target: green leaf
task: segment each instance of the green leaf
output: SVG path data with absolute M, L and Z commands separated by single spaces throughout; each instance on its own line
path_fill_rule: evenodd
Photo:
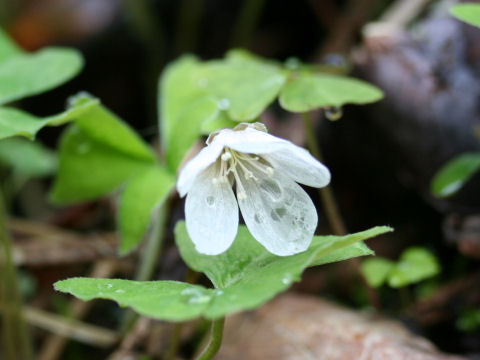
M 337 262 L 357 257 L 370 255 L 374 255 L 374 252 L 366 245 L 362 242 L 357 242 L 343 248 L 334 251 L 327 255 L 319 257 L 310 264 L 310 266 L 316 266 L 331 263 Z
M 17 174 L 28 177 L 41 177 L 50 175 L 56 170 L 57 160 L 55 153 L 41 145 L 37 142 L 33 142 L 22 138 L 11 138 L 0 141 L 0 163 L 8 167 L 12 168 L 14 173 Z
M 14 43 L 4 31 L 0 28 L 0 64 L 10 57 L 21 54 L 22 50 Z
M 370 84 L 357 79 L 325 74 L 315 74 L 303 72 L 288 80 L 286 85 L 282 90 L 279 98 L 280 104 L 286 110 L 294 112 L 305 112 L 323 107 L 339 107 L 348 104 L 364 104 L 374 102 L 380 100 L 383 96 L 382 91 L 376 87 Z
M 7 57 L 4 61 L 0 63 L 0 104 L 4 104 L 16 100 L 41 93 L 56 87 L 71 79 L 79 72 L 83 65 L 83 60 L 79 52 L 73 49 L 53 48 L 47 48 L 32 54 L 22 54 Z
M 118 302 L 120 306 L 130 306 L 137 312 L 143 315 L 169 321 L 183 321 L 199 317 L 210 304 L 214 290 L 206 289 L 202 286 L 172 281 L 152 281 L 144 282 L 116 279 L 72 278 L 54 283 L 55 290 L 69 293 L 83 300 L 89 300 L 97 298 L 109 299 Z
M 451 14 L 455 17 L 473 26 L 480 27 L 480 4 L 476 3 L 464 3 L 453 6 L 450 10 Z
M 226 110 L 231 119 L 237 121 L 251 121 L 257 118 L 271 102 L 273 102 L 284 84 L 286 79 L 284 72 L 278 67 L 266 64 L 257 63 L 252 61 L 213 61 L 205 64 L 199 72 L 200 76 L 199 82 L 206 88 L 204 89 L 218 98 L 222 109 Z
M 46 126 L 59 126 L 70 121 L 72 121 L 86 112 L 90 111 L 93 107 L 98 106 L 98 100 L 94 99 L 90 99 L 90 100 L 82 103 L 76 104 L 65 111 L 57 115 L 41 118 L 14 108 L 4 107 L 0 107 L 0 139 L 16 136 L 23 136 L 33 140 L 39 130 Z
M 196 74 L 200 64 L 197 58 L 193 56 L 188 55 L 182 57 L 168 65 L 160 77 L 159 86 L 159 93 L 158 104 L 160 111 L 159 127 L 161 131 L 162 142 L 165 149 L 169 148 L 170 144 L 177 140 L 172 137 L 172 132 L 177 124 L 182 113 L 189 106 L 201 98 L 206 96 L 205 91 L 199 86 Z M 186 128 L 189 126 L 188 119 L 184 118 L 188 122 L 182 125 Z
M 50 195 L 53 202 L 59 204 L 66 204 L 85 201 L 98 198 L 114 190 L 134 175 L 151 167 L 153 162 L 127 154 L 91 138 L 77 125 L 73 125 L 66 130 L 62 136 L 59 151 L 59 171 Z
M 175 183 L 175 178 L 165 169 L 158 166 L 154 166 L 142 172 L 130 180 L 127 184 L 121 196 L 118 214 L 118 219 L 121 238 L 119 252 L 123 255 L 133 250 L 139 244 L 146 232 L 151 221 L 152 214 L 165 200 L 169 194 Z
M 394 261 L 379 257 L 367 259 L 362 262 L 361 267 L 361 271 L 367 282 L 371 286 L 377 288 L 384 284 L 395 265 Z
M 70 293 L 84 300 L 99 298 L 111 299 L 123 306 L 129 306 L 143 315 L 163 320 L 183 321 L 202 316 L 209 319 L 215 319 L 242 310 L 252 309 L 261 305 L 279 293 L 287 289 L 294 281 L 298 281 L 304 269 L 317 264 L 369 253 L 368 248 L 351 246 L 360 241 L 393 230 L 388 227 L 376 227 L 366 231 L 341 237 L 335 236 L 321 236 L 315 237 L 310 248 L 305 252 L 291 257 L 278 257 L 266 251 L 250 234 L 244 226 L 239 227 L 238 235 L 232 247 L 223 254 L 216 256 L 208 256 L 197 253 L 186 231 L 185 222 L 179 222 L 175 229 L 176 242 L 184 259 L 191 268 L 205 273 L 218 289 L 207 289 L 203 287 L 169 281 L 141 282 L 122 280 L 98 279 L 69 279 L 55 283 L 56 290 Z M 352 251 L 346 251 L 350 246 Z
M 123 154 L 152 162 L 155 161 L 155 156 L 150 146 L 143 141 L 132 128 L 131 128 L 121 119 L 99 103 L 97 99 L 87 93 L 81 93 L 69 99 L 71 106 L 78 107 L 93 101 L 97 101 L 97 106 L 89 108 L 89 112 L 83 112 L 77 116 L 76 123 L 91 139 L 101 143 Z
M 167 149 L 167 163 L 172 170 L 176 171 L 182 160 L 188 151 L 195 143 L 201 132 L 202 124 L 206 122 L 211 122 L 217 118 L 219 111 L 217 103 L 213 98 L 208 97 L 204 97 L 190 104 L 179 116 L 171 131 L 171 140 Z
M 175 231 L 176 241 L 182 256 L 188 266 L 194 270 L 205 273 L 215 286 L 224 293 L 213 298 L 211 307 L 206 309 L 204 316 L 208 318 L 216 318 L 242 310 L 252 309 L 261 305 L 290 286 L 292 282 L 299 280 L 303 270 L 310 266 L 329 261 L 328 256 L 341 249 L 350 246 L 355 243 L 392 230 L 387 227 L 378 227 L 362 232 L 341 237 L 335 236 L 315 236 L 309 249 L 305 252 L 294 256 L 284 257 L 275 256 L 267 251 L 255 240 L 244 226 L 240 226 L 237 236 L 232 246 L 223 254 L 216 256 L 201 255 L 197 252 L 186 231 L 185 223 L 181 222 L 177 224 Z M 343 254 L 344 258 L 349 257 Z
M 231 120 L 228 116 L 225 111 L 219 111 L 217 116 L 202 123 L 201 128 L 201 134 L 207 135 L 220 129 L 229 128 L 233 128 L 238 125 L 238 122 Z
M 391 271 L 389 275 L 388 282 L 391 287 L 397 288 L 416 283 L 436 275 L 440 272 L 440 267 L 436 258 L 433 254 L 424 248 L 416 247 L 412 247 L 403 252 L 398 262 Z
M 480 153 L 466 153 L 454 158 L 445 164 L 436 174 L 431 185 L 432 194 L 438 197 L 447 197 L 452 195 L 459 191 L 462 187 L 480 168 Z
M 76 123 L 66 131 L 62 137 L 60 148 L 59 171 L 51 195 L 51 201 L 60 204 L 64 204 L 90 200 L 104 195 L 114 190 L 133 176 L 157 163 L 150 147 L 126 124 L 97 101 L 96 106 L 76 116 Z M 73 107 L 80 106 L 96 100 L 87 94 L 80 94 L 70 100 Z

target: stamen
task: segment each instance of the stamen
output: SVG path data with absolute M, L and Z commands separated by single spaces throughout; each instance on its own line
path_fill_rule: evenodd
M 221 160 L 225 162 L 231 159 L 232 158 L 232 154 L 229 152 L 228 151 L 224 152 L 221 156 Z

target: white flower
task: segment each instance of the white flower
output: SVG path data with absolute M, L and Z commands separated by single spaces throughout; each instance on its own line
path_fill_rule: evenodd
M 239 206 L 246 224 L 253 237 L 272 253 L 281 256 L 292 255 L 306 250 L 310 244 L 317 225 L 317 215 L 315 207 L 308 195 L 296 182 L 315 187 L 324 187 L 330 182 L 330 171 L 307 151 L 286 140 L 267 134 L 265 126 L 259 122 L 255 124 L 240 124 L 234 129 L 225 129 L 211 134 L 207 141 L 207 146 L 195 157 L 186 164 L 179 176 L 177 188 L 182 197 L 187 194 L 185 209 L 187 230 L 198 251 L 203 254 L 216 255 L 226 251 L 234 240 L 237 232 L 239 219 L 238 210 Z M 232 188 L 235 183 L 236 198 Z

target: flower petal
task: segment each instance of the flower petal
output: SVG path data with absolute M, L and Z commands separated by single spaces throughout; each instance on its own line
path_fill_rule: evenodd
M 236 131 L 228 129 L 221 130 L 215 138 L 214 141 L 219 143 L 234 150 L 245 153 L 268 153 L 276 150 L 282 148 L 283 144 L 287 141 L 264 132 L 250 128 L 248 128 L 240 131 Z
M 187 195 L 185 206 L 186 225 L 188 233 L 198 252 L 209 255 L 216 255 L 221 253 L 228 249 L 234 240 L 238 229 L 238 207 L 236 199 L 230 184 L 227 182 L 219 182 L 215 184 L 211 181 L 218 173 L 218 163 L 216 163 L 197 176 Z
M 243 181 L 240 188 L 237 183 L 237 195 L 239 206 L 246 224 L 253 237 L 272 253 L 281 256 L 292 255 L 306 250 L 311 243 L 318 219 L 315 207 L 310 198 L 301 187 L 288 177 L 276 172 L 271 177 L 253 168 L 248 168 L 255 177 Z M 246 196 L 240 196 L 241 187 L 245 190 Z
M 286 142 L 281 149 L 277 149 L 275 152 L 262 155 L 262 157 L 270 163 L 275 170 L 284 174 L 290 177 L 295 181 L 313 187 L 323 187 L 329 184 L 331 177 L 330 172 L 327 167 L 314 158 L 309 152 L 304 149 L 289 142 Z
M 218 142 L 214 142 L 210 145 L 205 147 L 193 158 L 184 166 L 179 175 L 177 183 L 177 189 L 181 197 L 185 196 L 186 193 L 190 191 L 191 187 L 199 173 L 206 169 L 209 166 L 216 161 L 223 149 L 223 145 Z

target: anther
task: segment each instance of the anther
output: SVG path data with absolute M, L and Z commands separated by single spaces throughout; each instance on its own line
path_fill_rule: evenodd
M 239 200 L 245 200 L 247 198 L 247 194 L 243 191 L 242 191 L 238 193 L 237 196 Z
M 224 152 L 221 156 L 221 160 L 226 162 L 227 161 L 231 159 L 232 157 L 231 153 L 229 152 Z

